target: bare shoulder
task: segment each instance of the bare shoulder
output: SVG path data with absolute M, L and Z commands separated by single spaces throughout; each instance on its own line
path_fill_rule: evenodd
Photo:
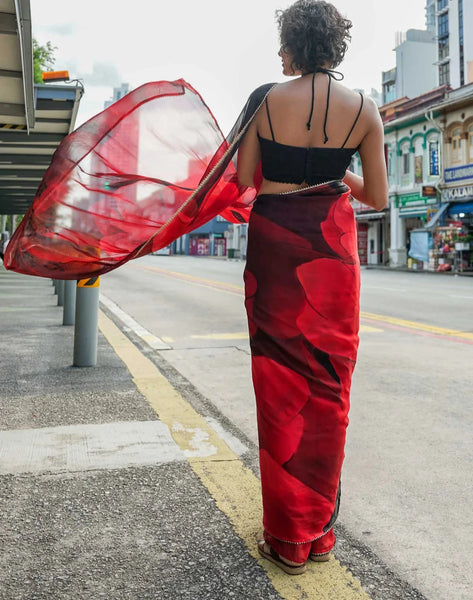
M 367 114 L 372 116 L 372 117 L 377 119 L 380 117 L 378 105 L 376 103 L 371 97 L 367 97 L 365 96 L 364 98 L 365 110 Z

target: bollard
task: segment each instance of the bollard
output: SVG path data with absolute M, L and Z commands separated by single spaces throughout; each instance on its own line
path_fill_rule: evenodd
M 66 280 L 64 283 L 64 296 L 63 319 L 63 325 L 74 325 L 75 321 L 76 299 L 76 280 Z
M 57 301 L 57 306 L 63 306 L 64 302 L 64 280 L 58 280 L 57 282 L 56 289 L 58 298 Z
M 74 339 L 74 349 L 73 366 L 78 367 L 96 366 L 97 354 L 98 327 L 99 289 L 99 277 L 93 277 L 88 279 L 84 279 L 77 282 Z

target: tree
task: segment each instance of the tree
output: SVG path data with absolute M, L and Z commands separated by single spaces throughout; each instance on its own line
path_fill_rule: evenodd
M 33 53 L 34 75 L 34 83 L 42 83 L 42 71 L 51 70 L 55 62 L 54 51 L 58 48 L 53 46 L 49 40 L 45 45 L 40 45 L 33 37 Z

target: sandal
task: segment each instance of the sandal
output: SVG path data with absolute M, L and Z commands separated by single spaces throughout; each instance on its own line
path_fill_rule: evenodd
M 323 553 L 319 554 L 311 553 L 309 555 L 310 560 L 314 562 L 326 562 L 330 560 L 331 555 L 331 551 L 330 551 Z
M 306 562 L 298 565 L 291 565 L 286 562 L 272 547 L 263 540 L 258 542 L 258 550 L 261 556 L 265 558 L 271 562 L 276 565 L 286 573 L 290 575 L 298 575 L 304 573 L 307 568 Z M 265 552 L 265 545 L 269 548 L 269 552 Z

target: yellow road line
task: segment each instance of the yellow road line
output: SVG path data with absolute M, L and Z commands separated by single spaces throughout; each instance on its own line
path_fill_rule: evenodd
M 238 295 L 244 294 L 244 286 L 203 278 L 183 273 L 168 270 L 156 267 L 141 265 L 134 265 L 136 268 L 144 270 L 153 271 L 167 277 L 184 280 L 200 287 L 206 287 L 233 294 Z
M 212 340 L 246 340 L 249 336 L 247 331 L 245 332 L 223 333 L 216 333 L 197 335 L 198 334 L 192 335 L 189 337 L 193 339 Z M 362 324 L 360 326 L 360 333 L 368 333 L 383 332 L 383 329 L 382 329 Z M 164 341 L 166 341 L 166 338 L 160 338 Z
M 362 324 L 361 323 L 359 329 L 360 333 L 373 333 L 382 332 L 385 330 L 378 328 Z
M 460 338 L 469 340 L 473 340 L 473 333 L 439 327 L 412 321 L 405 320 L 393 317 L 362 311 L 359 317 L 382 322 L 380 323 L 390 324 L 409 329 L 426 332 L 435 335 Z M 244 294 L 244 287 L 233 284 L 226 283 L 177 272 L 167 270 L 156 267 L 149 267 L 142 265 L 134 265 L 135 268 L 154 271 L 164 276 L 172 278 L 177 278 L 186 281 L 191 284 L 218 290 L 224 293 L 228 293 L 236 295 Z M 367 329 L 364 331 L 371 331 Z
M 323 564 L 310 563 L 307 573 L 295 578 L 290 578 L 269 562 L 259 558 L 256 548 L 256 542 L 261 536 L 261 517 L 262 513 L 260 483 L 256 476 L 242 464 L 238 457 L 216 433 L 203 417 L 193 409 L 171 385 L 152 362 L 100 311 L 98 327 L 131 373 L 134 383 L 156 412 L 160 420 L 168 426 L 175 441 L 188 457 L 189 464 L 215 500 L 218 507 L 229 519 L 235 531 L 245 543 L 251 555 L 260 561 L 277 592 L 286 600 L 369 600 L 369 596 L 362 590 L 360 582 L 335 559 Z M 198 431 L 200 439 L 205 438 L 209 452 L 209 456 L 195 456 L 192 442 Z
M 391 324 L 410 329 L 418 330 L 430 333 L 444 336 L 455 337 L 471 340 L 473 340 L 473 333 L 468 332 L 464 332 L 457 330 L 439 327 L 431 325 L 405 320 L 398 318 L 361 311 L 360 317 L 388 324 Z

